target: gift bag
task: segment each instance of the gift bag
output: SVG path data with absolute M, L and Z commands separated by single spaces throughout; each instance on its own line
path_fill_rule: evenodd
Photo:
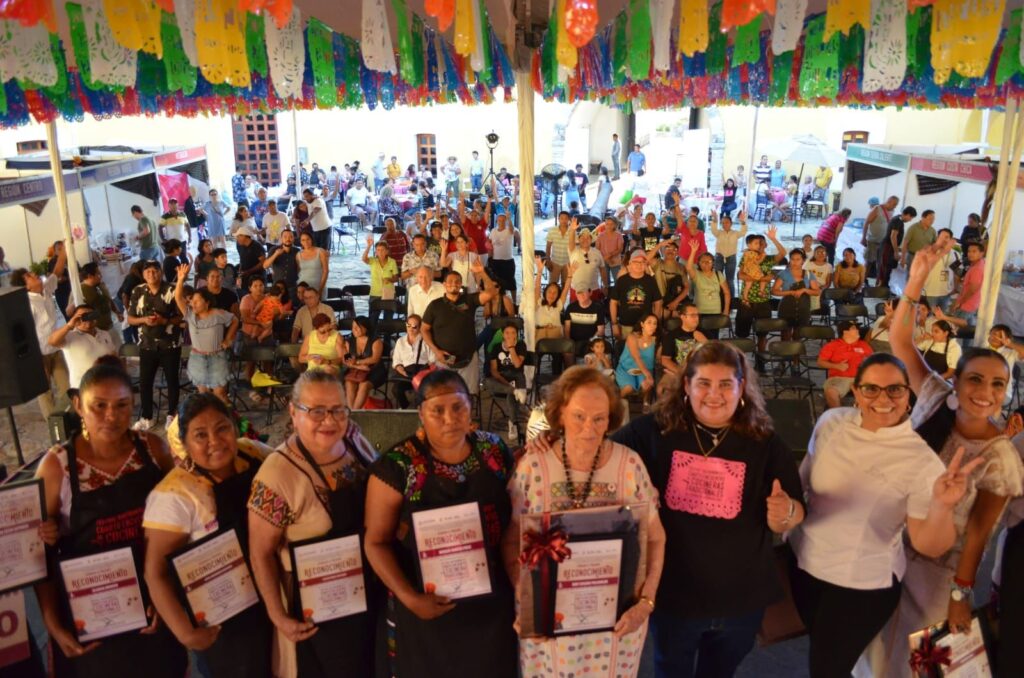
M 910 667 L 915 678 L 990 678 L 994 675 L 991 666 L 986 640 L 979 617 L 984 611 L 976 611 L 972 618 L 970 631 L 965 634 L 950 634 L 947 622 L 930 626 L 910 634 L 909 639 L 911 653 L 910 660 Z

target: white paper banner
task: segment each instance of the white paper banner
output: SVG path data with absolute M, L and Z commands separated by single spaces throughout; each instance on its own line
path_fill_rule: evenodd
M 880 90 L 894 90 L 900 87 L 904 79 L 907 64 L 906 53 L 907 43 L 906 28 L 907 0 L 872 0 L 872 19 L 865 48 L 863 81 L 862 88 L 863 92 L 874 92 Z
M 137 73 L 137 53 L 123 47 L 117 42 L 109 28 L 100 0 L 82 0 L 83 19 L 88 35 L 88 48 L 91 74 L 93 82 L 120 87 L 130 87 L 135 85 Z
M 796 49 L 798 42 L 803 30 L 803 24 L 809 0 L 778 0 L 772 33 L 772 53 L 776 55 Z
M 57 83 L 57 71 L 50 45 L 49 34 L 44 23 L 40 22 L 31 27 L 26 27 L 15 21 L 0 20 L 0 82 L 6 82 L 13 78 L 25 79 L 42 86 L 51 86 Z
M 652 28 L 653 52 L 653 62 L 655 71 L 668 71 L 671 66 L 671 52 L 670 37 L 672 30 L 677 27 L 671 21 L 676 0 L 650 0 L 650 12 Z
M 265 34 L 270 75 L 277 95 L 282 99 L 302 97 L 302 83 L 305 58 L 301 14 L 299 7 L 293 7 L 290 21 L 282 28 L 278 28 L 273 18 L 267 13 L 264 17 Z
M 174 11 L 182 42 L 183 49 L 190 64 L 194 67 L 199 67 L 196 46 L 195 15 L 194 0 L 174 0 Z
M 384 0 L 362 0 L 361 46 L 364 62 L 369 69 L 393 74 L 397 73 L 397 68 L 386 11 Z

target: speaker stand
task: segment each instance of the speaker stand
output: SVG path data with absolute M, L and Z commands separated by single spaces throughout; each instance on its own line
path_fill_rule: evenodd
M 12 407 L 8 406 L 7 409 L 8 418 L 19 466 L 24 466 L 25 462 L 17 430 L 16 424 Z

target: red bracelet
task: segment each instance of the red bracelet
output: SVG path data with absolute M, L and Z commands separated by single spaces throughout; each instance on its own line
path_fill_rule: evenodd
M 971 581 L 967 581 L 959 578 L 959 577 L 953 576 L 953 582 L 959 586 L 966 588 L 973 588 L 975 582 Z

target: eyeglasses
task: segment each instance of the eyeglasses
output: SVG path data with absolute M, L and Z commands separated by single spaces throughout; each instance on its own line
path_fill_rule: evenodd
M 348 407 L 337 407 L 333 408 L 321 407 L 310 407 L 297 403 L 293 403 L 294 407 L 299 410 L 306 413 L 314 422 L 323 422 L 329 414 L 337 423 L 343 423 L 347 421 L 351 412 Z
M 907 395 L 909 391 L 909 386 L 905 384 L 893 384 L 884 387 L 872 384 L 862 384 L 856 387 L 864 397 L 871 400 L 875 399 L 884 391 L 890 399 L 895 400 L 901 399 Z

